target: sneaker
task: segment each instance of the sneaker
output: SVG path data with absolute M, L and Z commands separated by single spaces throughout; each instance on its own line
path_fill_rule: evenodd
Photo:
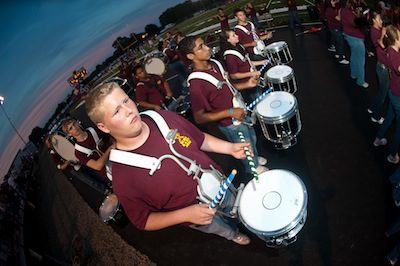
M 339 61 L 340 64 L 344 64 L 345 65 L 349 64 L 349 61 L 345 59 L 341 59 L 343 60 Z
M 340 56 L 338 54 L 335 54 L 334 56 L 337 60 Z
M 387 259 L 391 265 L 395 265 L 397 262 L 397 258 L 392 258 L 389 256 L 387 256 Z
M 369 86 L 370 85 L 366 82 L 365 82 L 361 85 L 357 84 L 360 86 L 364 88 L 368 88 Z
M 328 51 L 332 52 L 336 52 L 336 50 L 334 46 L 332 46 L 328 48 Z
M 380 125 L 383 124 L 384 120 L 384 119 L 382 116 L 380 119 L 376 119 L 373 117 L 371 117 L 371 120 L 372 122 L 380 124 Z
M 248 236 L 241 233 L 237 233 L 235 237 L 231 240 L 234 242 L 240 245 L 246 245 L 250 244 L 250 238 Z
M 394 202 L 396 206 L 396 207 L 400 207 L 400 201 L 394 200 Z
M 396 154 L 395 156 L 392 156 L 390 153 L 387 157 L 387 161 L 391 163 L 396 164 L 398 163 L 400 159 L 397 153 Z
M 375 147 L 382 146 L 383 146 L 387 144 L 387 139 L 385 138 L 381 138 L 383 139 L 376 138 L 373 143 L 373 144 Z
M 267 163 L 267 159 L 261 156 L 258 156 L 258 164 L 261 165 L 266 165 Z
M 259 175 L 269 170 L 267 167 L 260 165 L 256 168 L 256 173 Z
M 367 111 L 370 115 L 371 114 L 374 112 L 372 110 L 368 108 Z
M 368 57 L 373 57 L 375 54 L 373 52 L 369 51 L 368 53 Z

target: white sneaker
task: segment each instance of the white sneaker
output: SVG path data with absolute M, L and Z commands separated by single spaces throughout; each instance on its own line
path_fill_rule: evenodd
M 266 165 L 267 163 L 267 159 L 261 156 L 258 156 L 258 164 L 261 165 Z
M 358 85 L 364 88 L 368 88 L 369 86 L 370 85 L 366 82 L 365 81 L 362 85 Z
M 371 114 L 374 112 L 372 110 L 368 108 L 367 111 L 370 115 Z
M 259 175 L 269 170 L 267 167 L 259 165 L 256 169 L 256 173 Z
M 334 46 L 332 46 L 327 49 L 327 50 L 331 52 L 336 52 L 336 50 Z
M 384 120 L 384 119 L 382 116 L 380 119 L 376 119 L 372 117 L 371 116 L 371 120 L 372 122 L 380 124 L 380 125 L 383 124 Z
M 387 144 L 387 139 L 385 138 L 381 138 L 383 139 L 376 138 L 373 143 L 373 144 L 375 147 L 382 146 L 383 146 Z
M 340 64 L 344 64 L 345 65 L 349 64 L 349 61 L 345 59 L 341 59 L 343 60 L 339 61 Z
M 335 54 L 335 56 L 334 56 L 337 60 L 340 56 L 337 54 Z

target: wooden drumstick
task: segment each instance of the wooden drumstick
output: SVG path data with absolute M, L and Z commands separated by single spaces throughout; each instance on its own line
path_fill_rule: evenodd
M 246 156 L 246 158 L 251 169 L 251 172 L 257 183 L 259 180 L 259 179 L 253 159 L 249 150 L 246 146 L 244 149 Z M 239 131 L 238 134 L 240 139 L 242 143 L 246 142 L 246 141 L 242 132 Z

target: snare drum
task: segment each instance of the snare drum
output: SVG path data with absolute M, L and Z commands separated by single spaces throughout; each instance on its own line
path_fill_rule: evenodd
M 128 221 L 128 220 L 116 195 L 114 194 L 109 194 L 105 199 L 101 205 L 99 209 L 99 215 L 103 222 L 107 224 L 109 224 L 112 222 L 120 226 L 125 225 Z
M 152 58 L 150 58 L 145 61 L 144 66 L 145 69 L 148 74 L 153 74 L 161 76 L 165 73 L 166 69 L 165 63 L 164 63 L 162 59 L 154 57 Z
M 276 42 L 269 44 L 266 48 L 268 57 L 272 60 L 272 64 L 274 65 L 287 64 L 291 62 L 292 60 L 292 56 L 290 52 L 289 48 L 286 42 L 282 41 L 278 41 L 280 42 Z
M 223 177 L 222 174 L 215 170 L 205 170 L 207 171 L 203 172 L 198 182 L 197 190 L 198 194 L 198 198 L 201 202 L 206 203 L 211 203 L 214 199 L 218 193 L 218 192 L 223 181 Z M 223 200 L 222 198 L 221 203 Z
M 270 68 L 265 74 L 265 75 L 264 79 L 267 80 L 269 86 L 273 88 L 274 91 L 284 91 L 292 93 L 295 93 L 297 90 L 297 86 L 294 75 L 294 72 L 292 68 L 288 66 L 284 65 L 280 65 Z
M 259 175 L 259 181 L 252 180 L 244 188 L 239 201 L 239 218 L 246 227 L 265 241 L 267 246 L 274 247 L 284 247 L 296 241 L 297 235 L 304 225 L 307 217 L 307 202 L 308 200 L 306 187 L 300 178 L 290 171 L 277 169 L 265 172 Z
M 280 91 L 276 91 L 270 93 L 256 105 L 256 113 L 265 137 L 274 144 L 277 149 L 286 149 L 296 144 L 298 135 L 301 129 L 301 121 L 296 98 L 291 93 Z
M 50 140 L 53 148 L 61 157 L 67 161 L 77 162 L 79 161 L 77 157 L 75 155 L 75 148 L 73 143 L 66 137 L 60 132 L 54 134 L 50 136 Z

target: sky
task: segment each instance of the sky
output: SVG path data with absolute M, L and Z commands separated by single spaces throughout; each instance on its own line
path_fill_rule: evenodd
M 132 32 L 143 32 L 145 25 L 152 23 L 158 24 L 158 17 L 165 9 L 184 1 L 178 0 L 149 1 L 145 0 L 38 0 L 34 1 L 10 0 L 1 0 L 0 5 L 0 32 L 1 36 L 0 49 L 0 96 L 6 98 L 0 112 L 0 180 L 5 176 L 18 150 L 24 146 L 21 140 L 13 129 L 6 116 L 8 116 L 24 140 L 28 142 L 28 137 L 35 126 L 43 127 L 58 105 L 72 91 L 67 81 L 73 71 L 83 66 L 90 71 L 98 64 L 113 53 L 112 43 L 119 36 L 127 36 Z

